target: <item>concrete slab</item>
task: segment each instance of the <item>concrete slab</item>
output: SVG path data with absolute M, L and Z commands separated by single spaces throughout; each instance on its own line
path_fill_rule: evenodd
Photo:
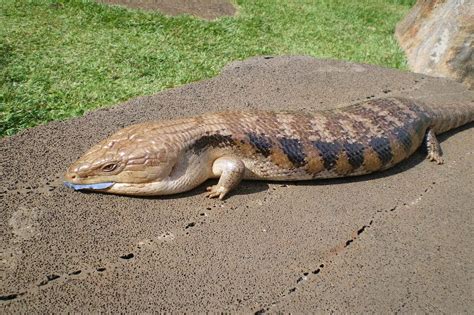
M 0 141 L 1 261 L 0 310 L 4 313 L 22 312 L 107 311 L 112 312 L 179 311 L 234 311 L 243 312 L 274 311 L 309 312 L 408 312 L 459 313 L 474 309 L 473 285 L 474 247 L 473 211 L 474 197 L 474 130 L 471 124 L 441 137 L 446 163 L 441 166 L 424 161 L 424 153 L 417 153 L 409 161 L 384 173 L 358 178 L 299 183 L 245 182 L 224 202 L 204 198 L 205 185 L 185 194 L 156 198 L 138 198 L 75 192 L 62 186 L 62 176 L 67 166 L 98 141 L 124 126 L 153 119 L 164 119 L 230 108 L 251 108 L 311 110 L 344 105 L 366 98 L 399 95 L 421 98 L 433 104 L 473 101 L 474 93 L 462 85 L 448 80 L 373 66 L 304 57 L 260 57 L 230 64 L 215 78 L 133 100 L 111 108 L 91 112 L 83 117 L 37 127 Z

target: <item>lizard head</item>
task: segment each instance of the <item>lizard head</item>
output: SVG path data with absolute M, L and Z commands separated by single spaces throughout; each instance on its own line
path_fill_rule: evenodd
M 165 180 L 170 174 L 176 159 L 176 154 L 164 137 L 156 134 L 152 136 L 146 132 L 146 128 L 140 128 L 136 125 L 120 131 L 94 146 L 69 167 L 65 175 L 65 185 L 76 190 L 95 190 L 112 193 L 146 195 L 150 184 Z

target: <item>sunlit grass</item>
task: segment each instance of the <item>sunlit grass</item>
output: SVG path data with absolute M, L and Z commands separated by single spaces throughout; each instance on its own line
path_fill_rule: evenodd
M 155 93 L 165 89 L 216 75 L 226 63 L 258 55 L 309 55 L 322 58 L 333 58 L 403 69 L 407 66 L 405 59 L 393 36 L 395 26 L 415 0 L 332 0 L 308 1 L 238 0 L 239 14 L 235 17 L 226 17 L 210 22 L 187 16 L 166 17 L 161 14 L 98 4 L 92 1 L 40 0 L 0 0 L 0 135 L 11 135 L 22 129 L 54 120 L 77 116 L 91 109 L 114 104 L 135 96 Z

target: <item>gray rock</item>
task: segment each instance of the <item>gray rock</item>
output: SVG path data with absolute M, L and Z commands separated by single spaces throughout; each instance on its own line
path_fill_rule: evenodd
M 409 66 L 413 71 L 434 76 L 451 78 L 464 83 L 471 88 L 474 86 L 474 63 L 473 50 L 474 28 L 474 0 L 418 0 L 416 4 L 404 19 L 396 27 L 396 37 L 407 55 Z

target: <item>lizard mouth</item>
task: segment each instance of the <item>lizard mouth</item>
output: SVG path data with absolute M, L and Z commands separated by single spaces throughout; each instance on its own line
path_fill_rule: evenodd
M 108 182 L 89 184 L 76 184 L 69 182 L 65 181 L 64 184 L 67 187 L 76 190 L 103 190 L 111 187 L 116 183 L 114 182 Z

